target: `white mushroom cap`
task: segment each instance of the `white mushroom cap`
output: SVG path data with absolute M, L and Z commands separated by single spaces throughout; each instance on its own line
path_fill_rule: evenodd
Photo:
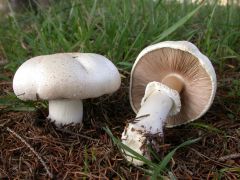
M 166 126 L 171 127 L 189 122 L 199 118 L 208 110 L 213 101 L 216 91 L 217 84 L 215 71 L 209 59 L 199 51 L 195 45 L 186 41 L 167 41 L 149 46 L 142 50 L 135 62 L 131 71 L 130 90 L 130 103 L 136 114 L 141 107 L 141 101 L 144 96 L 144 94 L 147 84 L 155 81 L 160 82 L 169 75 L 173 75 L 180 78 L 184 85 L 181 95 L 181 105 L 182 103 L 181 111 L 176 115 L 168 118 Z
M 25 100 L 34 100 L 41 99 L 45 100 L 66 99 L 82 99 L 98 97 L 102 95 L 112 93 L 117 90 L 120 86 L 121 81 L 119 73 L 116 67 L 105 57 L 97 54 L 87 53 L 58 53 L 60 54 L 45 55 L 32 58 L 27 61 L 20 66 L 15 75 L 13 81 L 13 89 L 18 98 Z

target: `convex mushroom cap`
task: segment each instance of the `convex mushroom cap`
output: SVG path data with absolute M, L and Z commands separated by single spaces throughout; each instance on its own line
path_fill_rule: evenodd
M 120 86 L 121 81 L 119 72 L 112 62 L 103 56 L 91 53 L 60 53 L 50 55 L 38 56 L 30 59 L 22 64 L 16 72 L 13 81 L 13 86 L 14 92 L 17 96 L 19 98 L 23 100 L 36 100 L 40 99 L 49 101 L 49 118 L 56 121 L 57 124 L 60 123 L 64 124 L 74 122 L 74 123 L 81 122 L 82 116 L 82 99 L 93 98 L 112 93 L 117 90 Z

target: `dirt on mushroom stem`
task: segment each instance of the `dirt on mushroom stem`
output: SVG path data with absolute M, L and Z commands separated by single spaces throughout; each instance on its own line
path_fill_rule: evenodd
M 106 96 L 96 99 L 86 101 L 85 105 L 86 115 L 83 120 L 84 124 L 82 128 L 80 125 L 74 126 L 65 126 L 63 131 L 58 131 L 52 123 L 44 120 L 47 115 L 47 109 L 41 109 L 36 112 L 17 112 L 0 110 L 0 177 L 10 179 L 16 177 L 21 179 L 32 178 L 46 178 L 46 173 L 42 165 L 31 151 L 20 141 L 12 136 L 6 131 L 6 127 L 11 128 L 29 143 L 45 161 L 55 178 L 61 179 L 65 177 L 72 178 L 93 178 L 108 179 L 119 178 L 118 173 L 125 179 L 148 178 L 142 170 L 127 164 L 121 153 L 112 142 L 110 138 L 102 128 L 108 125 L 115 136 L 121 137 L 122 130 L 127 120 L 135 120 L 135 115 L 130 108 L 128 97 L 128 86 L 129 76 L 126 74 L 120 90 L 111 96 Z M 165 143 L 163 147 L 168 151 L 183 142 L 189 139 L 201 136 L 203 138 L 199 142 L 190 146 L 177 151 L 169 165 L 169 169 L 178 179 L 184 179 L 193 177 L 198 179 L 217 178 L 221 169 L 228 168 L 240 167 L 240 163 L 239 159 L 227 159 L 223 162 L 217 160 L 225 155 L 239 153 L 240 131 L 240 123 L 239 119 L 233 120 L 228 117 L 228 108 L 237 113 L 238 104 L 232 97 L 227 94 L 228 88 L 227 88 L 238 75 L 237 73 L 221 74 L 220 83 L 226 86 L 220 86 L 214 104 L 206 115 L 196 122 L 216 128 L 219 132 L 194 125 L 188 125 L 165 130 Z M 7 81 L 0 81 L 0 88 L 1 96 L 7 95 L 8 92 L 12 92 L 11 83 Z M 239 179 L 239 173 L 234 171 L 224 171 L 222 177 L 228 179 Z M 78 136 L 77 134 L 81 134 L 91 138 L 92 140 Z M 4 72 L 7 76 L 11 77 L 10 72 Z M 240 114 L 234 114 L 239 117 Z M 227 101 L 231 103 L 223 103 Z
M 140 149 L 143 150 L 143 155 L 147 157 L 151 160 L 154 160 L 154 158 L 152 154 L 150 153 L 149 148 L 160 158 L 158 159 L 162 159 L 163 158 L 165 154 L 167 149 L 165 148 L 164 143 L 164 138 L 163 134 L 158 133 L 156 134 L 147 133 L 143 135 L 146 137 L 145 141 Z

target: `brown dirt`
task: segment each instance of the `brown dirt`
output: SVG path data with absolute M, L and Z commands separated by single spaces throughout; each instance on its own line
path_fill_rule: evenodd
M 0 179 L 44 179 L 48 177 L 45 169 L 39 160 L 27 146 L 6 129 L 9 128 L 13 130 L 27 142 L 43 159 L 55 179 L 74 179 L 86 177 L 88 179 L 120 179 L 120 177 L 127 179 L 147 179 L 147 175 L 139 168 L 133 167 L 126 162 L 119 151 L 106 133 L 102 128 L 108 126 L 116 137 L 120 137 L 126 121 L 135 117 L 130 107 L 128 99 L 128 83 L 129 75 L 126 73 L 120 90 L 111 96 L 106 96 L 92 100 L 86 100 L 84 103 L 84 113 L 83 126 L 66 126 L 60 129 L 56 128 L 53 123 L 46 120 L 47 110 L 42 108 L 36 112 L 18 112 L 6 111 L 6 109 L 0 109 Z M 240 153 L 240 113 L 237 100 L 227 93 L 233 80 L 238 74 L 234 73 L 229 76 L 221 76 L 218 92 L 212 107 L 206 115 L 196 123 L 204 123 L 219 130 L 202 128 L 195 127 L 198 125 L 187 125 L 171 129 L 166 129 L 165 133 L 165 143 L 169 145 L 169 150 L 189 139 L 203 137 L 200 141 L 177 151 L 169 165 L 169 170 L 179 179 L 216 179 L 220 177 L 220 171 L 222 168 L 222 179 L 240 179 L 239 171 L 233 168 L 240 168 L 240 158 L 226 156 L 228 155 Z M 0 97 L 12 91 L 10 82 L 2 82 L 0 84 Z M 223 171 L 224 168 L 230 168 L 229 170 Z M 221 161 L 221 157 L 226 159 Z

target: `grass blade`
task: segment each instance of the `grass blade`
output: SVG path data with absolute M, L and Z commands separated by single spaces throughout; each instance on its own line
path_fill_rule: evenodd
M 224 134 L 224 132 L 216 128 L 211 125 L 202 123 L 193 123 L 189 124 L 195 127 L 196 128 L 198 128 L 205 129 L 211 132 L 220 133 Z
M 127 60 L 130 53 L 139 39 L 143 33 L 148 24 L 146 23 L 143 27 L 139 33 L 136 37 L 134 41 L 127 52 L 126 53 L 125 57 L 124 57 L 123 61 Z
M 112 133 L 108 127 L 104 128 L 103 128 L 109 136 L 110 136 L 113 141 L 119 148 L 121 150 L 127 151 L 133 155 L 132 157 L 138 160 L 140 160 L 144 162 L 146 164 L 151 167 L 156 167 L 156 165 L 154 163 L 147 159 L 143 156 L 138 153 L 127 146 L 125 144 L 121 143 L 121 141 L 115 137 L 114 137 Z
M 152 44 L 154 44 L 161 41 L 169 35 L 175 31 L 180 27 L 183 25 L 201 8 L 203 4 L 200 4 L 199 6 L 192 11 L 182 18 L 177 22 L 170 27 L 159 35 L 158 37 L 157 35 L 155 42 L 154 40 Z
M 198 138 L 190 140 L 189 140 L 183 143 L 174 149 L 165 156 L 161 162 L 160 165 L 157 166 L 157 169 L 156 167 L 153 173 L 153 175 L 151 179 L 157 179 L 157 177 L 160 173 L 160 172 L 164 171 L 164 170 L 171 159 L 175 153 L 178 149 L 183 147 L 186 146 L 187 146 L 196 142 L 200 140 L 202 138 Z
M 25 102 L 20 100 L 15 96 L 11 94 L 10 94 L 6 96 L 0 96 L 0 107 L 4 108 L 3 109 L 15 111 L 35 111 L 36 109 L 33 102 Z

